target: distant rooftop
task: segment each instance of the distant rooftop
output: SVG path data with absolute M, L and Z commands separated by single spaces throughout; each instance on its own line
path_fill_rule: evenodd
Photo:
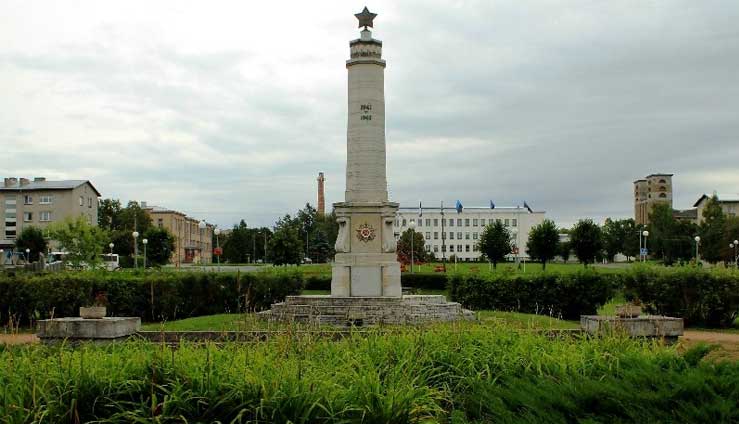
M 14 178 L 4 178 L 3 183 L 0 187 L 0 191 L 23 191 L 46 190 L 67 190 L 74 189 L 88 182 L 98 196 L 102 196 L 99 192 L 89 180 L 69 180 L 49 181 L 42 177 L 37 177 L 32 180 L 24 178 Z
M 717 194 L 718 199 L 720 203 L 732 203 L 739 202 L 739 194 Z M 703 194 L 695 203 L 693 206 L 696 207 L 704 200 L 714 196 L 712 195 Z

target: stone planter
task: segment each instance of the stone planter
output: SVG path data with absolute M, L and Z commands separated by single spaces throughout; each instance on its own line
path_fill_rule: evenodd
M 616 315 L 621 318 L 635 318 L 640 316 L 642 311 L 642 306 L 636 305 L 627 304 L 625 305 L 620 305 L 616 307 Z
M 98 307 L 94 306 L 92 307 L 80 307 L 79 314 L 81 318 L 86 319 L 103 319 L 106 315 L 106 307 Z

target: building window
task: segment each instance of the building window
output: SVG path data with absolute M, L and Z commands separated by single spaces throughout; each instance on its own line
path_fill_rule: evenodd
M 399 225 L 399 220 L 397 219 L 395 219 L 395 224 L 394 222 L 395 227 L 398 227 Z
M 49 195 L 44 195 L 46 196 L 41 195 L 40 198 L 39 203 L 42 204 L 52 204 L 53 202 L 53 196 Z
M 470 252 L 470 245 L 465 245 L 465 252 Z
M 425 250 L 428 252 L 432 251 L 431 250 L 431 246 L 429 245 L 425 245 Z
M 427 217 L 425 224 L 425 226 L 430 227 L 431 225 L 431 219 L 428 219 Z
M 88 198 L 88 208 L 92 208 L 92 198 L 90 198 L 92 197 Z
M 85 197 L 81 196 L 79 198 L 79 206 L 83 206 L 84 204 L 84 198 Z
M 660 193 L 659 196 L 661 198 L 665 198 L 667 197 L 665 193 Z
M 478 226 L 478 219 L 473 219 L 473 226 L 476 227 Z
M 473 234 L 473 240 L 478 240 L 478 234 L 479 233 L 475 232 Z
M 42 222 L 48 222 L 52 220 L 52 213 L 49 211 L 43 211 L 39 213 L 39 220 Z
M 425 238 L 426 240 L 430 240 L 431 238 L 431 234 L 430 232 L 426 232 L 425 234 Z
M 457 245 L 457 252 L 462 252 L 462 245 Z
M 475 243 L 475 245 L 473 245 L 473 252 L 477 252 L 478 251 L 478 247 Z
M 470 234 L 471 233 L 467 232 L 465 234 L 465 239 L 468 240 L 470 239 Z
M 465 226 L 468 227 L 470 226 L 470 219 L 465 219 L 464 222 L 465 222 Z
M 449 245 L 449 252 L 454 252 L 454 245 Z
M 441 251 L 444 252 L 446 252 L 446 246 L 444 245 L 441 246 Z
M 400 226 L 404 227 L 408 224 L 407 223 L 406 219 L 403 219 L 402 221 L 402 225 Z
M 439 249 L 438 245 L 434 245 L 433 247 L 433 251 L 436 253 L 438 253 Z
M 410 225 L 415 225 L 415 220 L 413 219 L 410 220 Z
M 158 218 L 157 223 L 158 227 L 161 228 L 163 227 L 163 220 L 162 218 Z
M 32 212 L 24 212 L 23 214 L 24 222 L 31 222 L 33 218 Z
M 497 220 L 496 218 L 496 223 L 500 224 L 501 223 L 501 219 L 499 217 Z M 492 224 L 492 221 L 491 222 Z
M 449 239 L 452 240 L 454 239 L 454 232 L 450 232 L 449 235 Z
M 461 228 L 462 224 L 462 219 L 460 218 L 461 219 L 457 219 L 457 226 L 460 226 Z
M 462 240 L 462 232 L 458 232 L 457 234 L 457 238 L 458 240 Z
M 512 219 L 512 226 L 515 227 L 517 226 L 517 219 Z
M 28 195 L 24 195 L 24 203 L 25 205 L 29 205 L 33 204 L 33 201 L 32 196 Z
M 438 240 L 438 236 L 439 234 L 438 232 L 434 232 L 434 240 Z
M 504 224 L 507 228 L 510 224 L 510 220 L 509 219 L 505 219 Z
M 449 219 L 449 226 L 454 226 L 454 219 Z
M 438 219 L 433 219 L 433 223 L 434 227 L 436 227 L 440 224 L 438 224 Z

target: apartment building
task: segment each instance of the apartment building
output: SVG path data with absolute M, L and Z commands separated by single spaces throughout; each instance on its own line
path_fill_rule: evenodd
M 43 177 L 37 177 L 33 179 L 11 177 L 3 179 L 3 183 L 0 187 L 0 214 L 3 218 L 0 222 L 0 248 L 12 249 L 18 236 L 26 226 L 33 226 L 43 229 L 47 227 L 50 223 L 62 221 L 69 217 L 84 216 L 92 225 L 97 225 L 98 219 L 98 200 L 101 195 L 89 180 L 72 180 L 50 181 Z
M 421 208 L 405 207 L 399 208 L 394 225 L 394 232 L 397 239 L 402 233 L 409 229 L 412 221 L 415 225 L 415 230 L 424 236 L 426 252 L 432 252 L 437 259 L 444 257 L 449 258 L 454 255 L 461 261 L 469 261 L 478 260 L 481 255 L 477 247 L 481 234 L 486 226 L 496 221 L 500 221 L 514 233 L 513 240 L 519 251 L 518 256 L 528 258 L 526 247 L 530 230 L 544 220 L 545 212 L 532 210 L 527 207 L 516 206 L 512 207 L 495 207 L 491 203 L 491 207 L 466 207 L 458 209 L 454 207 L 425 207 Z
M 212 242 L 214 225 L 206 223 L 204 229 L 200 228 L 200 220 L 190 217 L 182 212 L 158 206 L 148 206 L 145 202 L 141 202 L 141 207 L 150 215 L 153 225 L 166 229 L 175 236 L 175 249 L 170 260 L 174 265 L 187 264 L 209 264 L 213 262 L 213 247 Z

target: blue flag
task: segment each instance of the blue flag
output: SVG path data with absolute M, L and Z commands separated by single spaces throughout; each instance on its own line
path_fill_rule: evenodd
M 523 203 L 524 206 L 528 211 L 530 213 L 534 212 L 532 210 L 526 202 L 525 200 Z
M 422 217 L 422 203 L 423 202 L 419 201 L 419 207 L 418 216 L 421 217 Z
M 490 202 L 490 209 L 495 209 L 495 205 L 491 199 Z
M 462 213 L 463 207 L 462 203 L 458 200 L 456 202 L 456 207 L 457 213 Z

